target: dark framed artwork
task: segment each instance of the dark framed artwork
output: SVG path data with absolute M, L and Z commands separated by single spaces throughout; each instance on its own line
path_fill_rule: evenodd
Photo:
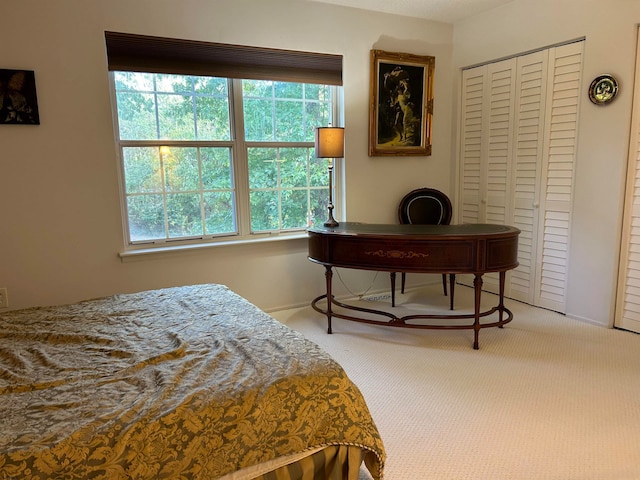
M 383 51 L 371 49 L 370 119 L 369 126 L 369 156 L 431 155 L 431 136 L 433 109 L 433 84 L 435 57 Z
M 34 71 L 26 70 L 18 70 L 0 69 L 0 124 L 13 124 L 36 125 L 40 124 L 35 82 L 35 76 Z

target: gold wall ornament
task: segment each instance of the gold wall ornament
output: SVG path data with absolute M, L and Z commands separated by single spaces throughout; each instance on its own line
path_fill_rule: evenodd
M 590 85 L 589 90 L 589 98 L 591 102 L 597 105 L 602 105 L 610 103 L 614 99 L 618 92 L 618 82 L 612 75 L 604 74 L 595 78 Z

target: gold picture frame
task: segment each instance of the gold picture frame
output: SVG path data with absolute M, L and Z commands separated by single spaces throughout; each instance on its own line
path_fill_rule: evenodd
M 435 57 L 377 50 L 371 50 L 370 109 L 369 134 L 369 156 L 384 156 L 431 155 L 431 137 L 433 110 L 433 85 Z

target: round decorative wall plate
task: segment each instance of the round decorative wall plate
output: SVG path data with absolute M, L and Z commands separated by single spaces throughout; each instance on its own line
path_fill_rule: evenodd
M 608 74 L 604 74 L 597 77 L 593 80 L 589 88 L 589 97 L 592 103 L 599 105 L 603 105 L 612 101 L 618 93 L 618 84 L 615 78 Z

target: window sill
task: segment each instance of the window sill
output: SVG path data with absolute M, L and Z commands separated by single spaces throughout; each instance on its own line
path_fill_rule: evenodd
M 306 232 L 301 232 L 296 234 L 277 236 L 272 236 L 253 239 L 237 240 L 221 241 L 206 243 L 167 246 L 147 248 L 139 248 L 127 250 L 117 253 L 122 262 L 137 260 L 151 256 L 156 256 L 171 255 L 182 252 L 193 252 L 211 248 L 226 247 L 238 245 L 253 245 L 263 243 L 268 243 L 281 241 L 305 239 L 309 237 Z

